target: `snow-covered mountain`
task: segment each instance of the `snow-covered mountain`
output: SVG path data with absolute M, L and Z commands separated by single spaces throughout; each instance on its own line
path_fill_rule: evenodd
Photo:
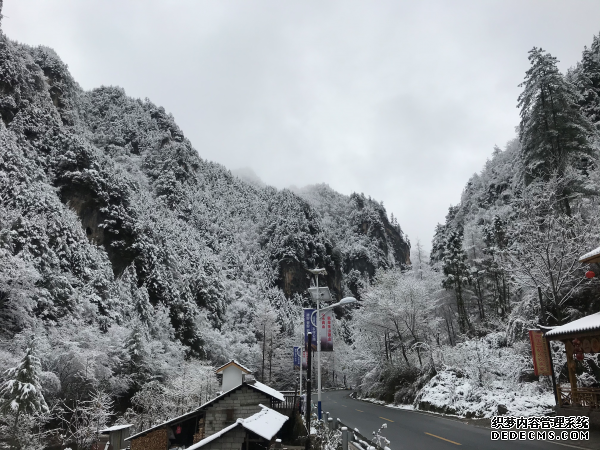
M 103 86 L 88 92 L 80 88 L 56 53 L 52 49 L 19 44 L 0 36 L 0 329 L 6 339 L 33 327 L 61 327 L 69 321 L 84 321 L 91 333 L 106 333 L 114 326 L 125 326 L 135 320 L 151 326 L 158 311 L 167 316 L 175 337 L 188 355 L 220 361 L 235 357 L 252 366 L 257 336 L 253 334 L 257 308 L 265 302 L 276 311 L 279 320 L 290 334 L 310 280 L 305 268 L 326 267 L 330 275 L 326 281 L 336 295 L 356 294 L 359 278 L 372 276 L 376 268 L 397 266 L 409 263 L 409 244 L 397 223 L 391 224 L 382 205 L 363 195 L 341 196 L 324 185 L 304 190 L 301 195 L 269 187 L 245 172 L 234 175 L 224 167 L 201 158 L 202 149 L 194 149 L 171 115 L 148 100 L 131 99 L 120 87 Z M 230 331 L 240 329 L 250 330 L 250 338 Z

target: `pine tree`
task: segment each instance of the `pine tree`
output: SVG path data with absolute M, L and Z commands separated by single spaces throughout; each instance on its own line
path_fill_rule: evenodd
M 495 303 L 495 308 L 502 315 L 509 311 L 510 307 L 509 297 L 510 293 L 509 284 L 505 268 L 504 261 L 506 249 L 509 245 L 509 238 L 508 223 L 497 215 L 493 218 L 491 223 L 483 227 L 483 240 L 485 244 L 483 252 L 486 256 L 483 261 L 483 266 L 488 278 L 488 289 L 492 292 Z
M 434 235 L 432 241 L 432 247 L 429 259 L 430 265 L 433 265 L 437 262 L 441 261 L 443 257 L 446 228 L 443 224 L 438 223 L 435 228 Z
M 579 103 L 583 113 L 596 128 L 597 132 L 600 132 L 600 35 L 594 36 L 592 44 L 590 48 L 585 47 L 582 53 L 582 60 L 574 71 L 574 82 L 578 90 L 581 95 Z
M 0 405 L 0 412 L 7 414 L 14 414 L 16 427 L 20 415 L 24 413 L 29 414 L 48 412 L 48 407 L 43 396 L 40 381 L 41 366 L 40 361 L 35 355 L 35 339 L 32 337 L 26 350 L 26 354 L 21 361 L 16 367 L 9 369 L 4 373 L 7 379 L 0 388 L 0 397 L 4 399 Z
M 470 327 L 469 317 L 465 306 L 464 291 L 465 285 L 471 282 L 471 273 L 467 261 L 467 256 L 463 248 L 463 235 L 462 230 L 454 230 L 449 233 L 445 246 L 442 262 L 443 273 L 445 277 L 442 282 L 443 287 L 447 289 L 453 289 L 455 293 L 460 331 L 463 333 L 467 332 Z
M 580 110 L 578 103 L 580 97 L 574 86 L 565 79 L 556 67 L 557 59 L 540 48 L 534 48 L 529 52 L 530 68 L 526 73 L 525 80 L 521 85 L 525 88 L 517 100 L 521 118 L 519 136 L 522 147 L 522 156 L 526 184 L 535 179 L 547 180 L 554 175 L 563 178 L 569 168 L 592 154 L 593 148 L 588 138 L 594 134 L 593 126 Z M 571 214 L 567 197 L 569 192 L 565 192 L 564 204 L 567 214 Z
M 142 324 L 136 321 L 130 334 L 125 343 L 125 351 L 127 355 L 127 360 L 124 368 L 125 373 L 130 376 L 133 383 L 133 388 L 136 389 L 147 380 L 148 368 L 146 364 L 148 355 L 146 349 L 146 337 Z

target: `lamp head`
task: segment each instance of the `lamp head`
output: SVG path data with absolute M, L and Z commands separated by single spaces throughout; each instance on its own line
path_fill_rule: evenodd
M 355 298 L 351 297 L 347 297 L 343 299 L 339 302 L 340 307 L 341 305 L 345 305 L 357 302 L 357 301 Z

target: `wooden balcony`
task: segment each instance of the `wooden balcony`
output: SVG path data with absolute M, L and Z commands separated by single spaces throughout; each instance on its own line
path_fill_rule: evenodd
M 559 403 L 558 407 L 567 407 L 572 406 L 579 407 L 598 408 L 600 405 L 600 388 L 579 387 L 575 390 L 570 387 L 557 386 L 558 397 Z

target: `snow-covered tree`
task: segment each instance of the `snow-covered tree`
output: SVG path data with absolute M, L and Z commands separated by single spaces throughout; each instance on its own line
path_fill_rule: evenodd
M 562 179 L 554 178 L 547 183 L 533 183 L 524 190 L 522 197 L 517 206 L 517 217 L 511 233 L 513 243 L 510 249 L 510 255 L 514 264 L 513 272 L 522 286 L 527 286 L 534 290 L 542 289 L 545 314 L 556 324 L 561 324 L 570 319 L 574 312 L 568 302 L 576 293 L 585 280 L 578 258 L 589 249 L 589 243 L 598 240 L 598 235 L 578 213 L 570 216 L 563 212 L 560 199 L 555 193 L 561 191 L 555 185 L 562 183 Z
M 471 281 L 471 274 L 467 260 L 467 256 L 463 248 L 463 234 L 462 229 L 451 231 L 446 241 L 443 255 L 442 264 L 443 272 L 445 277 L 442 284 L 446 289 L 452 289 L 455 293 L 459 327 L 462 333 L 466 333 L 470 327 L 470 322 L 469 313 L 465 304 L 467 292 L 466 287 Z
M 600 34 L 594 37 L 590 47 L 585 47 L 582 53 L 582 61 L 568 74 L 577 88 L 581 96 L 579 102 L 582 112 L 595 126 L 597 131 L 600 132 Z
M 525 80 L 521 85 L 523 90 L 518 99 L 521 119 L 519 131 L 526 183 L 539 178 L 547 180 L 554 176 L 565 178 L 568 168 L 593 155 L 593 146 L 590 139 L 595 133 L 593 126 L 579 108 L 579 95 L 576 89 L 558 70 L 556 58 L 540 48 L 535 47 L 529 52 L 530 68 L 526 73 Z M 566 213 L 570 214 L 569 191 L 567 187 L 558 194 L 562 197 Z
M 133 327 L 124 344 L 125 358 L 124 367 L 124 372 L 130 377 L 133 384 L 133 390 L 138 388 L 149 378 L 149 368 L 147 364 L 148 360 L 147 343 L 147 331 L 139 320 L 134 320 Z
M 60 437 L 63 445 L 71 445 L 75 444 L 78 448 L 88 448 L 99 439 L 99 431 L 107 427 L 109 420 L 112 415 L 113 402 L 109 395 L 102 391 L 94 391 L 89 400 L 83 401 L 76 401 L 71 405 L 64 403 L 57 413 L 61 426 L 61 432 Z
M 0 387 L 0 412 L 5 414 L 9 413 L 14 415 L 14 421 L 15 427 L 18 423 L 19 419 L 22 414 L 31 414 L 48 412 L 48 408 L 42 392 L 40 380 L 41 367 L 39 358 L 35 355 L 35 339 L 32 337 L 28 344 L 25 355 L 17 366 L 9 369 L 4 374 L 6 380 Z

